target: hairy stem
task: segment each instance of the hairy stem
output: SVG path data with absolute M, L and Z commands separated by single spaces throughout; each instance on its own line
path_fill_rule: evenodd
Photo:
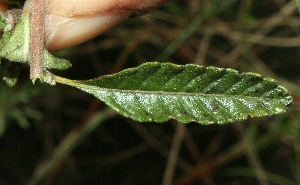
M 34 0 L 33 4 L 33 8 L 31 18 L 31 33 L 30 44 L 31 48 L 30 53 L 30 77 L 33 82 L 37 79 L 42 79 L 43 75 L 43 59 L 44 39 L 44 25 L 45 11 L 47 0 Z

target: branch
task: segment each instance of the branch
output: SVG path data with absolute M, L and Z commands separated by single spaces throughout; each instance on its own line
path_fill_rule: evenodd
M 30 77 L 33 82 L 37 79 L 42 79 L 43 77 L 43 59 L 44 39 L 44 25 L 45 11 L 47 0 L 34 0 L 33 5 L 33 11 L 31 17 L 31 29 L 30 48 L 31 46 L 30 53 Z

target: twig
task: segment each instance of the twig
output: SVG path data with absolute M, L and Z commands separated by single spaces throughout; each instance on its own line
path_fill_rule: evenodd
M 152 146 L 154 150 L 155 150 L 163 156 L 165 157 L 169 157 L 169 152 L 170 154 L 169 148 L 164 145 L 160 140 L 146 129 L 144 125 L 134 123 L 132 124 L 129 125 L 136 131 L 137 135 L 138 134 L 150 145 Z M 186 161 L 179 157 L 176 164 L 179 169 L 185 172 L 191 171 L 193 168 L 193 166 Z
M 275 25 L 277 25 L 281 22 L 283 21 L 296 10 L 295 2 L 293 1 L 291 1 L 283 7 L 280 12 L 277 13 L 268 19 L 269 20 L 262 25 L 261 24 L 261 29 L 256 32 L 257 33 L 253 35 L 248 38 L 247 39 L 247 40 L 251 40 L 254 43 L 256 43 L 264 39 L 264 37 L 274 29 Z M 220 60 L 220 63 L 227 65 L 235 61 L 237 61 L 237 59 L 240 55 L 241 51 L 240 53 L 241 44 L 238 44 L 232 51 Z M 252 43 L 249 43 L 249 49 L 254 46 Z
M 50 157 L 36 168 L 34 173 L 32 177 L 27 184 L 28 185 L 37 185 L 41 183 L 59 164 L 63 162 L 66 157 L 78 146 L 82 140 L 98 126 L 106 120 L 114 116 L 115 116 L 115 112 L 108 108 L 106 109 L 93 115 L 92 117 L 88 118 L 87 122 L 80 126 L 73 129 L 64 139 L 56 149 L 53 153 L 51 157 Z
M 178 123 L 176 128 L 176 132 L 174 138 L 173 137 L 172 147 L 169 153 L 167 164 L 163 180 L 162 185 L 171 185 L 172 183 L 175 170 L 177 163 L 179 153 L 181 144 L 184 136 L 185 130 L 185 125 Z
M 33 5 L 31 17 L 31 25 L 30 48 L 31 46 L 30 53 L 30 77 L 33 82 L 37 79 L 42 79 L 43 75 L 43 59 L 44 39 L 44 25 L 45 11 L 47 0 L 33 0 Z
M 265 170 L 263 168 L 262 163 L 259 157 L 258 158 L 257 150 L 256 150 L 254 145 L 253 142 L 249 136 L 245 132 L 244 127 L 241 126 L 243 125 L 237 124 L 236 127 L 239 134 L 242 138 L 241 137 L 243 144 L 244 142 L 244 147 L 245 153 L 247 157 L 250 164 L 254 170 L 255 173 L 258 181 L 260 185 L 270 185 L 270 183 L 268 181 Z

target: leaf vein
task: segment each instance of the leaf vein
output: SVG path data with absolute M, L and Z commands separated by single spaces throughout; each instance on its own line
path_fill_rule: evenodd
M 145 80 L 138 86 L 138 89 L 142 88 L 140 87 L 142 86 L 153 76 L 161 70 L 161 64 L 160 67 L 159 65 L 155 71 L 152 72 L 154 73 L 149 74 Z
M 222 71 L 222 75 L 217 77 L 216 79 L 211 79 L 211 81 L 203 88 L 203 92 L 207 92 L 208 91 L 210 86 L 215 82 L 223 78 L 226 74 L 226 70 L 225 69 L 221 69 Z

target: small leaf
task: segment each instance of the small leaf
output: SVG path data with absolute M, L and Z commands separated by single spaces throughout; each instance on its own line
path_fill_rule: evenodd
M 58 58 L 54 56 L 45 49 L 44 49 L 43 53 L 43 57 L 44 65 L 45 69 L 51 69 L 64 70 L 70 68 L 72 65 L 68 60 L 64 59 Z
M 19 64 L 15 63 L 7 63 L 4 70 L 3 79 L 9 87 L 11 87 L 15 86 L 18 80 L 20 71 L 21 70 L 23 66 Z
M 136 68 L 127 69 L 116 74 L 104 76 L 96 79 L 84 81 L 76 81 L 60 78 L 62 77 L 54 77 L 57 82 L 72 86 L 82 90 L 95 96 L 110 106 L 119 113 L 134 120 L 143 122 L 147 121 L 164 122 L 172 118 L 185 123 L 193 121 L 204 124 L 217 123 L 226 123 L 246 119 L 250 117 L 259 117 L 280 114 L 285 112 L 286 108 L 292 104 L 292 98 L 284 87 L 279 86 L 276 81 L 269 78 L 264 78 L 260 75 L 255 73 L 246 73 L 240 74 L 236 71 L 232 69 L 228 69 L 212 67 L 204 67 L 191 64 L 183 66 L 166 63 L 159 63 L 155 62 L 144 64 Z
M 4 17 L 0 14 L 0 29 L 4 29 L 6 25 L 6 21 Z
M 30 35 L 31 31 L 30 26 L 30 14 L 26 12 L 23 12 L 15 28 L 11 30 L 4 32 L 3 38 L 1 40 L 1 47 L 0 56 L 14 62 L 26 63 L 29 64 L 30 62 Z M 57 69 L 62 70 L 67 69 L 71 67 L 71 63 L 67 60 L 58 58 L 51 55 L 45 48 L 43 55 L 44 67 L 46 69 Z
M 4 32 L 5 36 L 2 40 L 3 40 L 2 47 L 0 53 L 1 57 L 3 57 L 10 60 L 11 61 L 24 63 L 28 63 L 29 62 L 30 36 L 30 16 L 24 13 L 20 18 L 14 29 L 8 29 L 10 30 Z

